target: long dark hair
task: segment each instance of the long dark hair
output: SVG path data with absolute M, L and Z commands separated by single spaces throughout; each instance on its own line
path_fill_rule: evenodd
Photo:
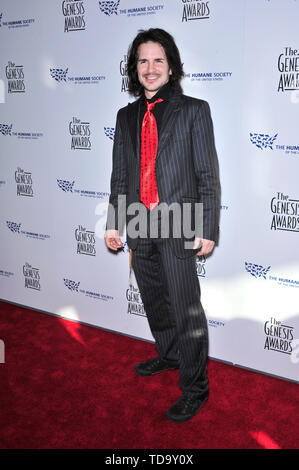
M 180 82 L 184 75 L 183 69 L 178 49 L 173 38 L 169 33 L 162 29 L 156 28 L 151 28 L 147 30 L 139 30 L 138 34 L 133 41 L 129 48 L 128 55 L 128 92 L 134 96 L 139 96 L 142 94 L 143 88 L 138 79 L 137 69 L 138 53 L 138 49 L 141 44 L 151 41 L 158 43 L 163 47 L 167 58 L 168 64 L 172 72 L 172 73 L 169 77 L 169 82 L 171 86 L 182 92 Z

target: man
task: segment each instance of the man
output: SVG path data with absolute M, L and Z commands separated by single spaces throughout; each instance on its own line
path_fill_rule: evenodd
M 167 410 L 166 416 L 172 421 L 183 422 L 193 417 L 208 398 L 209 390 L 206 366 L 208 351 L 208 338 L 207 323 L 200 299 L 200 289 L 196 271 L 196 256 L 207 255 L 211 253 L 217 240 L 220 197 L 217 157 L 214 142 L 213 129 L 208 102 L 182 95 L 180 83 L 183 73 L 179 52 L 171 35 L 159 28 L 139 32 L 129 49 L 128 60 L 129 92 L 140 99 L 118 111 L 113 152 L 113 167 L 111 179 L 111 192 L 105 241 L 108 248 L 116 252 L 122 245 L 118 230 L 121 224 L 120 196 L 126 197 L 127 242 L 132 254 L 132 265 L 159 356 L 136 365 L 135 370 L 138 375 L 147 376 L 171 369 L 179 369 L 179 383 L 183 393 L 177 402 Z M 178 236 L 178 230 L 185 226 L 178 217 L 158 209 L 175 205 L 181 209 L 185 203 L 191 208 L 191 217 L 194 228 L 191 247 L 186 243 L 191 237 L 183 231 Z M 141 223 L 132 229 L 137 206 L 144 216 L 137 220 Z M 203 227 L 200 227 L 197 211 L 200 202 L 203 207 Z M 170 228 L 169 232 L 162 227 L 167 215 Z M 140 230 L 136 237 L 136 227 Z

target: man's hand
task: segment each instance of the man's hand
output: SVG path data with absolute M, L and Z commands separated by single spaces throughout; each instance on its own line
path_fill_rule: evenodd
M 119 234 L 117 230 L 110 230 L 112 229 L 105 231 L 105 235 L 104 237 L 106 245 L 108 248 L 114 251 L 116 251 L 124 246 L 119 236 Z
M 195 249 L 199 247 L 202 242 L 201 250 L 196 253 L 197 256 L 207 255 L 212 252 L 215 244 L 215 242 L 210 240 L 204 239 L 197 237 L 194 241 L 193 249 Z

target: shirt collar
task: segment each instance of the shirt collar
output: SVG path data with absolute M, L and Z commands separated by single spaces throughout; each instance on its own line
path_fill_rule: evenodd
M 148 100 L 144 94 L 144 99 L 151 103 L 155 101 L 160 98 L 166 101 L 168 101 L 171 93 L 171 86 L 169 82 L 166 83 L 166 84 L 162 86 L 158 92 L 150 99 Z

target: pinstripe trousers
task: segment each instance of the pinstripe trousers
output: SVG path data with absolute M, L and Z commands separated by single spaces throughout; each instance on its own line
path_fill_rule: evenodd
M 208 353 L 208 333 L 207 322 L 200 298 L 200 288 L 196 270 L 196 255 L 184 259 L 178 258 L 173 254 L 168 238 L 140 238 L 137 246 L 132 255 L 132 264 L 147 316 L 151 332 L 155 340 L 155 344 L 160 358 L 179 365 L 179 385 L 184 393 L 191 396 L 197 396 L 208 390 L 208 379 L 206 371 L 206 364 Z

